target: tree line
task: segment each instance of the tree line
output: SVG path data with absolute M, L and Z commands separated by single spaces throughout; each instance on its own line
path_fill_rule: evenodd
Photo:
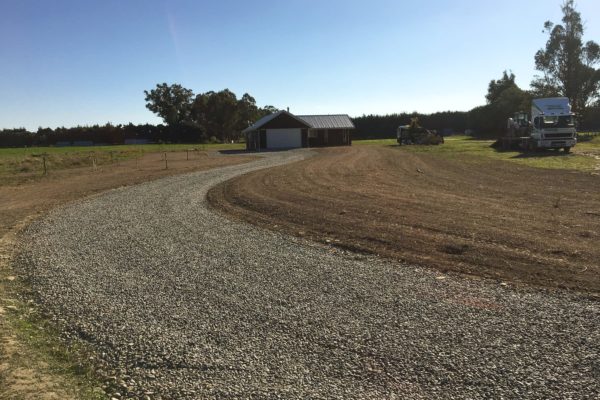
M 364 115 L 352 119 L 356 129 L 353 135 L 354 139 L 378 139 L 391 138 L 395 137 L 397 128 L 401 125 L 409 125 L 412 118 L 418 117 L 419 124 L 431 130 L 435 130 L 440 133 L 447 135 L 459 132 L 462 133 L 467 129 L 468 123 L 468 112 L 451 111 L 424 114 L 415 112 L 383 115 Z
M 163 119 L 166 124 L 175 131 L 182 129 L 196 130 L 201 138 L 214 137 L 223 142 L 239 139 L 241 131 L 261 117 L 277 111 L 273 106 L 258 107 L 255 100 L 250 94 L 246 93 L 239 99 L 228 88 L 218 92 L 211 91 L 194 96 L 192 90 L 185 88 L 178 84 L 170 85 L 163 83 L 158 85 L 153 89 L 145 92 L 146 107 Z
M 574 0 L 566 0 L 561 6 L 563 15 L 561 23 L 555 24 L 550 21 L 545 22 L 543 31 L 549 35 L 545 47 L 537 51 L 534 57 L 535 67 L 539 74 L 535 76 L 528 90 L 520 89 L 515 81 L 515 74 L 505 71 L 501 77 L 490 81 L 486 97 L 486 104 L 474 108 L 467 112 L 452 112 L 421 115 L 414 113 L 410 116 L 418 116 L 423 126 L 440 131 L 462 132 L 469 130 L 479 137 L 492 137 L 502 134 L 505 130 L 507 118 L 519 111 L 529 112 L 532 98 L 549 97 L 568 97 L 577 117 L 579 130 L 600 130 L 600 69 L 596 68 L 600 62 L 600 47 L 595 41 L 583 41 L 584 29 L 580 13 L 576 10 Z M 397 126 L 408 123 L 410 117 L 407 113 L 381 116 L 365 116 L 355 119 L 357 130 L 356 137 L 392 137 Z
M 549 20 L 544 23 L 544 31 L 548 36 L 545 47 L 537 51 L 534 57 L 535 67 L 538 73 L 531 82 L 528 90 L 520 89 L 515 81 L 515 74 L 504 71 L 502 78 L 489 82 L 486 104 L 469 111 L 469 126 L 477 131 L 496 135 L 504 130 L 507 118 L 519 111 L 529 112 L 532 99 L 544 97 L 569 97 L 573 112 L 577 114 L 580 130 L 600 129 L 600 69 L 596 68 L 600 62 L 600 45 L 593 41 L 583 42 L 584 27 L 580 13 L 576 10 L 574 0 L 565 0 L 561 7 L 563 16 L 561 23 L 555 24 Z
M 418 117 L 419 124 L 429 129 L 445 135 L 468 133 L 478 138 L 494 138 L 504 133 L 507 118 L 520 110 L 529 111 L 529 106 L 520 108 L 514 107 L 512 103 L 503 101 L 492 106 L 484 105 L 465 112 L 457 111 L 440 112 L 431 114 L 411 113 L 406 113 L 382 115 L 364 115 L 353 119 L 356 129 L 353 135 L 353 139 L 374 139 L 395 138 L 397 128 L 402 125 L 409 125 L 412 118 Z M 600 107 L 587 107 L 583 112 L 578 115 L 578 131 L 600 131 Z
M 35 132 L 22 128 L 0 130 L 0 147 L 6 147 L 116 144 L 147 142 L 152 143 L 191 143 L 228 142 L 232 140 L 239 140 L 241 131 L 257 119 L 278 110 L 272 106 L 258 107 L 254 98 L 246 92 L 239 100 L 232 91 L 225 89 L 217 92 L 211 91 L 194 96 L 192 91 L 177 84 L 169 85 L 163 82 L 150 91 L 145 91 L 147 107 L 161 117 L 166 124 L 122 124 L 114 125 L 110 123 L 101 125 L 49 128 L 40 127 Z
M 79 145 L 124 144 L 128 142 L 135 143 L 147 142 L 152 143 L 169 143 L 174 142 L 197 143 L 199 138 L 195 130 L 185 128 L 174 130 L 165 125 L 140 124 L 136 125 L 131 123 L 124 125 L 115 125 L 108 123 L 103 125 L 81 126 L 68 128 L 60 127 L 54 129 L 41 127 L 34 131 L 29 131 L 25 128 L 9 129 L 0 130 L 0 147 L 17 147 Z
M 563 17 L 561 25 L 547 21 L 544 25 L 544 31 L 549 35 L 545 48 L 538 50 L 534 57 L 536 69 L 540 74 L 536 75 L 530 85 L 529 91 L 519 88 L 515 81 L 515 74 L 504 71 L 502 78 L 489 82 L 486 105 L 477 107 L 469 112 L 469 125 L 479 131 L 491 134 L 502 132 L 506 124 L 506 119 L 518 111 L 529 112 L 532 98 L 549 97 L 568 97 L 573 111 L 577 116 L 579 130 L 600 130 L 600 69 L 595 68 L 600 62 L 600 46 L 594 41 L 583 42 L 584 27 L 580 15 L 575 8 L 574 0 L 566 0 L 562 6 Z

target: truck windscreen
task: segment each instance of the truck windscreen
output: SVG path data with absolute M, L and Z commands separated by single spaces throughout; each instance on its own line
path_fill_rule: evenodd
M 543 119 L 543 128 L 569 128 L 574 126 L 574 120 L 573 116 L 545 116 Z

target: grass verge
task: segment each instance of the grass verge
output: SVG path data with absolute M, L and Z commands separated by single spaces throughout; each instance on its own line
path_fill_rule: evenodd
M 499 151 L 491 147 L 493 140 L 479 140 L 464 136 L 454 136 L 445 138 L 445 144 L 436 146 L 397 146 L 395 139 L 369 140 L 357 140 L 352 143 L 359 145 L 373 145 L 396 146 L 400 149 L 416 153 L 427 153 L 448 158 L 454 158 L 459 157 L 465 162 L 481 163 L 491 160 L 499 160 L 517 163 L 528 167 L 588 171 L 598 170 L 600 166 L 600 159 L 597 158 L 600 154 L 600 136 L 593 139 L 594 140 L 578 143 L 572 154 L 566 154 L 560 151 L 547 150 L 529 153 L 514 151 Z
M 11 233 L 2 238 L 3 257 L 0 261 L 0 319 L 0 399 L 81 399 L 86 400 L 105 399 L 106 395 L 95 375 L 88 355 L 84 348 L 77 345 L 69 345 L 60 340 L 59 332 L 42 316 L 32 300 L 32 295 L 27 286 L 18 276 L 13 275 L 9 264 L 15 252 L 15 236 Z
M 0 376 L 0 381 L 5 389 L 0 392 L 0 398 L 50 398 L 56 395 L 60 398 L 72 398 L 90 400 L 106 398 L 106 393 L 102 390 L 100 382 L 96 380 L 93 369 L 86 361 L 87 351 L 75 345 L 67 345 L 59 340 L 59 333 L 32 307 L 28 307 L 26 303 L 19 302 L 13 305 L 6 318 L 6 322 L 14 335 L 15 345 L 14 351 L 7 354 L 7 360 L 12 366 L 11 370 L 4 376 Z M 18 397 L 11 393 L 10 387 L 19 389 Z M 39 392 L 41 388 L 45 393 Z
M 244 143 L 234 144 L 158 144 L 136 145 L 52 147 L 8 148 L 0 148 L 0 184 L 12 184 L 19 183 L 25 177 L 30 178 L 41 177 L 44 173 L 44 164 L 48 173 L 59 170 L 87 167 L 96 167 L 113 164 L 129 160 L 140 159 L 146 154 L 180 152 L 190 150 L 190 157 L 199 152 L 225 150 L 239 150 L 244 148 Z

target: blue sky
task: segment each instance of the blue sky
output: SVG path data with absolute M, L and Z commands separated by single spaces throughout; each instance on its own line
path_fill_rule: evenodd
M 143 91 L 163 82 L 181 84 L 197 93 L 228 88 L 240 96 L 248 91 L 261 106 L 268 104 L 300 114 L 324 113 L 375 114 L 418 111 L 467 110 L 484 103 L 487 84 L 508 69 L 514 72 L 521 87 L 527 87 L 534 74 L 534 53 L 545 44 L 547 37 L 542 31 L 544 20 L 560 21 L 560 0 L 493 1 L 483 0 L 360 1 L 350 0 L 288 0 L 284 1 L 82 0 L 0 0 L 0 128 L 51 126 L 69 126 L 99 123 L 160 122 L 145 106 Z M 586 40 L 600 41 L 600 0 L 578 0 L 578 7 L 586 24 Z

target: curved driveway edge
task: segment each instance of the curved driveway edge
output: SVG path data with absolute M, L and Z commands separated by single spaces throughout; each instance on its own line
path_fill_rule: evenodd
M 57 210 L 27 229 L 21 260 L 42 305 L 67 334 L 91 344 L 107 375 L 116 375 L 111 395 L 142 398 L 441 398 L 594 398 L 600 397 L 600 303 L 567 294 L 509 288 L 489 283 L 442 275 L 435 271 L 340 251 L 230 220 L 208 208 L 205 199 L 208 188 L 245 172 L 301 159 L 310 153 L 305 150 L 269 154 L 256 162 L 168 178 L 112 191 Z

